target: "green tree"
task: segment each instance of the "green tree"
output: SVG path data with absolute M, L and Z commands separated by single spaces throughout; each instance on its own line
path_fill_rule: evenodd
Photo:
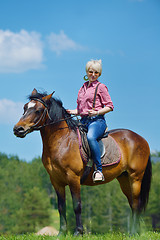
M 152 181 L 150 194 L 148 207 L 147 212 L 145 215 L 146 217 L 146 221 L 147 225 L 149 222 L 150 224 L 154 230 L 156 230 L 160 229 L 160 202 L 159 204 L 160 196 L 160 162 L 156 162 L 158 163 L 152 163 L 152 170 L 153 172 Z
M 43 165 L 41 158 L 40 157 L 38 158 L 34 158 L 30 164 L 30 170 L 31 176 L 32 174 L 32 181 L 34 182 L 38 179 L 39 182 L 39 187 L 45 189 L 50 199 L 52 206 L 57 209 L 57 199 L 55 191 L 51 183 L 49 175 L 46 170 L 44 166 Z M 34 179 L 33 178 L 35 178 L 35 175 L 36 177 L 36 179 Z M 38 178 L 37 178 L 37 174 L 38 176 Z
M 17 223 L 15 227 L 14 232 L 19 233 L 34 232 L 43 227 L 49 224 L 50 224 L 50 204 L 49 199 L 45 191 L 43 189 L 43 191 L 36 187 L 32 188 L 34 189 L 30 189 L 26 194 L 25 192 L 25 198 L 21 208 L 20 209 L 17 213 Z
M 1 214 L 0 223 L 0 231 L 3 232 L 10 232 L 14 223 L 16 220 L 15 213 L 19 208 L 21 204 L 21 193 L 20 195 L 21 190 L 20 186 L 18 184 L 18 178 L 19 178 L 17 169 L 18 170 L 20 166 L 21 168 L 21 163 L 17 157 L 7 157 L 7 155 L 1 153 L 0 158 L 0 197 L 1 195 L 0 202 L 0 216 Z
M 29 197 L 31 193 L 34 195 L 31 191 L 35 187 L 41 192 L 40 198 L 45 200 L 47 204 L 47 209 L 43 208 L 43 203 L 39 201 L 38 203 L 43 212 L 44 216 L 48 213 L 48 206 L 52 209 L 52 205 L 50 203 L 50 196 L 46 187 L 47 184 L 53 192 L 54 192 L 53 187 L 52 190 L 49 178 L 43 165 L 40 158 L 33 161 L 29 163 L 21 161 L 16 157 L 12 156 L 8 156 L 4 154 L 0 154 L 0 197 L 1 195 L 0 202 L 0 233 L 16 233 L 16 230 L 20 231 L 16 225 L 15 229 L 15 224 L 17 223 L 17 219 L 20 219 L 20 211 L 19 209 L 23 210 L 22 206 L 26 201 Z M 34 198 L 30 197 L 30 204 L 34 205 L 35 196 Z M 49 223 L 47 219 L 46 224 Z M 23 229 L 24 233 L 25 231 L 24 227 Z M 28 230 L 26 228 L 26 233 Z M 27 214 L 24 216 L 27 217 Z M 50 216 L 48 219 L 50 220 Z
M 152 152 L 151 156 L 158 157 L 160 157 L 160 152 L 158 151 L 157 151 L 153 153 Z
M 121 191 L 119 185 L 117 181 L 113 181 L 107 184 L 94 187 L 84 187 L 84 190 L 82 191 L 83 199 L 83 215 L 85 226 L 87 230 L 88 231 L 94 233 L 103 233 L 121 228 L 123 231 L 128 229 L 128 222 L 127 217 L 129 213 L 130 215 L 130 210 L 127 199 L 126 198 Z

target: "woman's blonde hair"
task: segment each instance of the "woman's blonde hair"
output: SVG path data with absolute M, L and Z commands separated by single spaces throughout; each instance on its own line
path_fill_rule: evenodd
M 102 71 L 102 60 L 91 60 L 87 62 L 86 67 L 86 71 L 87 73 L 89 69 L 92 68 L 98 72 L 99 72 L 99 75 L 101 75 Z

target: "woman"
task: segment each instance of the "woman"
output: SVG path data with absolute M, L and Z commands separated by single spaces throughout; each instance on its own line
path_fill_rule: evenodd
M 87 136 L 88 142 L 90 147 L 93 160 L 96 165 L 97 170 L 93 174 L 93 181 L 95 182 L 100 181 L 104 181 L 104 177 L 102 172 L 102 168 L 100 154 L 100 150 L 99 145 L 97 139 L 102 136 L 105 131 L 107 125 L 104 116 L 107 112 L 113 111 L 113 104 L 107 88 L 106 86 L 98 81 L 98 77 L 101 76 L 102 70 L 102 65 L 101 60 L 92 60 L 86 63 L 86 67 L 87 79 L 85 75 L 84 80 L 87 80 L 80 89 L 78 93 L 77 104 L 77 108 L 73 110 L 68 110 L 68 113 L 81 116 L 81 122 L 88 129 Z

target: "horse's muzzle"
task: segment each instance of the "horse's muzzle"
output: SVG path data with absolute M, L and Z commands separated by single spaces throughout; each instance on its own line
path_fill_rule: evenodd
M 27 134 L 29 132 L 28 128 L 26 131 L 22 126 L 17 126 L 15 125 L 13 129 L 14 135 L 18 136 L 16 137 L 24 138 Z

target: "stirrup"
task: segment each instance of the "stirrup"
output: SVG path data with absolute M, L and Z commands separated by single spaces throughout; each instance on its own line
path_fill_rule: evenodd
M 105 180 L 104 177 L 103 173 L 98 170 L 94 171 L 94 172 L 92 176 L 93 182 L 95 183 L 96 182 L 100 182 Z

